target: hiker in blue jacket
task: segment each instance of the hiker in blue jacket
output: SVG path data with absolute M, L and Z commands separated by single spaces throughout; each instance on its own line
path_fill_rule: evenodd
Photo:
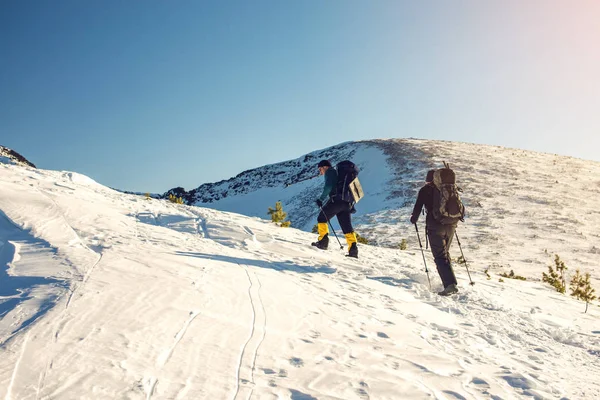
M 335 168 L 333 168 L 329 160 L 321 160 L 318 164 L 319 174 L 324 175 L 325 183 L 323 191 L 321 195 L 316 201 L 321 211 L 318 216 L 317 220 L 318 234 L 318 241 L 312 243 L 313 246 L 324 250 L 328 248 L 329 241 L 328 232 L 328 221 L 335 216 L 336 216 L 348 243 L 348 256 L 358 258 L 357 238 L 351 223 L 351 214 L 353 205 L 347 201 L 342 200 L 337 191 L 338 174 Z

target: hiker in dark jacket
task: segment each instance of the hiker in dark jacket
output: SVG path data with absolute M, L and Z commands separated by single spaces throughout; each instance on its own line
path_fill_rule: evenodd
M 328 234 L 328 221 L 335 216 L 336 216 L 348 243 L 348 252 L 347 256 L 351 257 L 358 258 L 357 238 L 352 226 L 351 217 L 352 206 L 349 202 L 341 200 L 337 194 L 337 183 L 338 177 L 336 169 L 333 168 L 329 160 L 321 160 L 318 165 L 320 175 L 324 175 L 325 183 L 323 191 L 321 195 L 316 201 L 321 211 L 318 216 L 317 222 L 318 232 L 318 241 L 312 243 L 312 245 L 324 250 L 328 248 L 329 239 Z
M 434 169 L 427 172 L 426 183 L 420 190 L 417 197 L 410 220 L 411 224 L 416 224 L 424 206 L 427 211 L 426 220 L 426 231 L 439 275 L 445 289 L 437 294 L 445 296 L 458 292 L 457 285 L 457 281 L 451 263 L 451 258 L 449 253 L 449 249 L 454 235 L 457 223 L 444 225 L 434 219 L 432 211 L 433 203 L 433 191 L 437 190 L 434 186 L 433 181 Z

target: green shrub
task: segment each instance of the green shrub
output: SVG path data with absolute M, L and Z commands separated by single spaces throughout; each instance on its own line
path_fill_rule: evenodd
M 272 221 L 279 226 L 284 227 L 289 227 L 292 221 L 283 221 L 287 218 L 287 213 L 282 210 L 282 204 L 279 200 L 275 205 L 274 209 L 270 207 L 268 208 L 268 212 L 267 214 L 271 216 Z
M 169 194 L 169 201 L 173 203 L 179 204 L 183 204 L 183 200 L 182 197 L 176 197 L 175 195 L 171 194 Z
M 590 278 L 590 274 L 586 273 L 583 277 L 580 272 L 577 268 L 575 276 L 571 280 L 570 284 L 571 296 L 575 297 L 586 302 L 586 307 L 585 312 L 587 312 L 588 306 L 589 303 L 597 298 L 594 294 L 595 290 L 591 287 Z
M 506 278 L 521 280 L 525 281 L 526 279 L 526 278 L 522 276 L 516 275 L 512 269 L 511 270 L 509 274 L 505 273 L 500 273 L 499 275 Z
M 564 294 L 566 289 L 565 275 L 565 271 L 568 269 L 562 260 L 560 260 L 559 255 L 555 254 L 555 262 L 556 272 L 552 266 L 548 266 L 548 274 L 544 273 L 542 280 L 548 283 L 552 286 L 559 292 Z
M 487 278 L 487 280 L 491 280 L 491 277 L 489 273 L 489 266 L 484 272 Z
M 360 236 L 357 232 L 356 234 L 357 242 L 363 244 L 369 244 L 369 240 L 367 238 Z
M 403 238 L 400 243 L 399 246 L 400 250 L 406 250 L 407 248 L 407 243 L 406 239 Z

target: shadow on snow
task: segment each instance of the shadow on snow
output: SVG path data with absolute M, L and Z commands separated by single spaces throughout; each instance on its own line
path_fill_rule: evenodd
M 55 252 L 47 242 L 33 237 L 16 226 L 0 211 L 0 320 L 6 315 L 20 306 L 29 305 L 32 311 L 28 318 L 16 325 L 11 332 L 0 332 L 0 347 L 16 333 L 32 324 L 36 320 L 54 306 L 68 286 L 67 282 L 63 280 L 38 276 L 17 276 L 9 275 L 8 271 L 12 262 L 19 264 L 20 260 L 15 262 L 17 251 L 16 246 L 12 243 L 19 243 L 30 248 L 38 249 L 42 252 L 49 252 L 54 256 Z
M 177 251 L 175 254 L 182 256 L 196 257 L 199 258 L 236 264 L 252 266 L 271 269 L 279 271 L 289 271 L 301 273 L 317 273 L 332 274 L 336 272 L 336 269 L 328 266 L 307 266 L 299 265 L 289 261 L 279 262 L 271 262 L 262 260 L 225 256 L 219 255 L 190 252 Z
M 400 279 L 392 277 L 386 276 L 378 276 L 380 277 L 372 276 L 367 276 L 367 279 L 378 281 L 391 286 L 402 287 L 408 289 L 412 289 L 414 285 L 415 281 L 409 278 Z

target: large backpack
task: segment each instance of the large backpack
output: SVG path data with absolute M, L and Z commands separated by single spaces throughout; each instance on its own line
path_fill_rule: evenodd
M 337 164 L 336 167 L 338 178 L 336 188 L 336 194 L 335 198 L 354 204 L 358 202 L 364 195 L 362 188 L 358 179 L 359 169 L 353 162 L 346 160 Z
M 444 162 L 445 167 L 434 172 L 433 179 L 434 190 L 433 191 L 433 199 L 432 214 L 434 219 L 444 225 L 453 224 L 464 219 L 465 208 L 460 198 L 458 188 L 456 185 L 456 179 L 454 171 Z

